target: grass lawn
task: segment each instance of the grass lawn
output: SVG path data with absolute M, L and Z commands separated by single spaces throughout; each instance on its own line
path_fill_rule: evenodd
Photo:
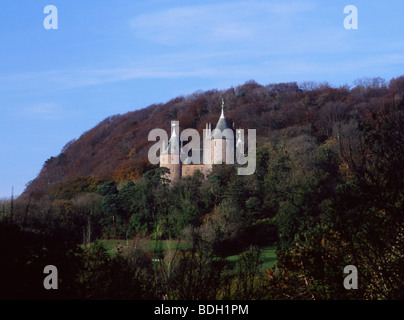
M 276 263 L 277 259 L 276 254 L 276 247 L 275 247 L 270 246 L 262 248 L 263 267 L 266 269 L 269 269 L 273 267 Z
M 132 246 L 134 244 L 134 240 L 130 240 L 114 239 L 112 240 L 100 240 L 100 242 L 104 245 L 108 252 L 108 253 L 112 254 L 116 252 L 119 248 L 124 248 L 128 246 Z M 160 245 L 162 249 L 166 249 L 170 244 L 173 249 L 175 249 L 178 244 L 182 249 L 187 244 L 183 243 L 178 243 L 178 241 L 172 240 L 162 240 L 158 241 L 158 243 L 154 240 L 143 240 L 145 241 L 144 245 L 150 250 L 152 251 L 156 251 L 158 245 Z
M 109 254 L 111 254 L 115 253 L 120 246 L 124 246 L 127 244 L 126 240 L 100 240 L 100 241 L 104 246 L 107 250 Z M 129 241 L 129 246 L 131 243 L 131 241 Z
M 261 248 L 261 253 L 263 261 L 262 267 L 264 270 L 272 268 L 275 264 L 277 260 L 275 250 L 276 252 L 276 247 L 268 246 Z M 133 245 L 133 240 L 125 241 L 127 240 L 100 240 L 102 244 L 106 247 L 107 251 L 111 254 L 115 253 L 119 248 L 123 248 Z M 158 242 L 160 243 L 162 249 L 166 249 L 168 245 L 171 245 L 173 249 L 178 245 L 183 248 L 187 244 L 183 243 L 179 243 L 173 240 L 163 240 Z M 146 240 L 144 245 L 148 246 L 151 251 L 156 251 L 157 244 L 155 240 Z M 234 255 L 227 258 L 230 261 L 235 263 L 240 255 Z
M 261 256 L 263 260 L 262 268 L 265 270 L 268 269 L 272 268 L 275 264 L 277 259 L 276 256 L 276 247 L 270 246 L 265 247 L 261 248 Z M 232 262 L 236 262 L 238 260 L 239 256 L 240 255 L 232 255 L 234 256 L 229 256 L 227 259 Z

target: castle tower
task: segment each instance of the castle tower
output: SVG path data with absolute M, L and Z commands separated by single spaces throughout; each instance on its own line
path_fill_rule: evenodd
M 221 115 L 214 130 L 213 131 L 211 137 L 211 164 L 220 164 L 224 163 L 229 164 L 234 164 L 234 134 L 227 121 L 224 115 L 224 102 L 222 98 L 222 108 Z
M 212 158 L 212 128 L 211 130 L 212 124 L 210 123 L 206 123 L 206 129 L 204 130 L 203 145 L 203 157 L 204 169 L 205 175 L 210 172 L 212 171 L 212 163 L 213 165 Z
M 238 152 L 238 156 L 244 156 L 244 141 L 242 137 L 242 131 L 243 130 L 239 129 L 237 131 L 238 140 L 237 138 L 236 147 L 236 158 Z
M 176 121 L 172 121 L 172 134 L 170 139 L 168 142 L 167 146 L 164 146 L 160 155 L 160 167 L 165 167 L 169 169 L 171 173 L 166 177 L 172 181 L 181 178 L 181 174 L 182 168 L 180 156 L 181 152 L 180 145 L 179 133 L 178 122 Z

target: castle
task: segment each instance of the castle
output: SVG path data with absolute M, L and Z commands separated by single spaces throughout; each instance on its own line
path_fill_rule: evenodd
M 213 164 L 220 164 L 224 163 L 230 165 L 235 164 L 235 152 L 245 151 L 240 129 L 235 136 L 234 130 L 229 125 L 224 114 L 224 101 L 222 100 L 221 110 L 221 115 L 213 131 L 211 123 L 207 123 L 204 131 L 203 144 L 203 150 L 199 149 L 192 149 L 190 158 L 188 148 L 184 148 L 180 138 L 179 129 L 177 124 L 173 121 L 171 137 L 166 145 L 164 145 L 160 154 L 160 167 L 165 167 L 171 171 L 166 177 L 172 181 L 188 176 L 192 176 L 196 171 L 200 171 L 206 177 L 212 170 Z M 236 138 L 238 138 L 235 144 Z

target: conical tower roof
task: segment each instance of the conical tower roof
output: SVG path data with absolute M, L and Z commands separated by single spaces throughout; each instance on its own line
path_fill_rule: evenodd
M 179 154 L 181 153 L 180 146 L 180 140 L 178 136 L 177 137 L 176 127 L 175 129 L 176 125 L 174 124 L 172 124 L 173 129 L 172 130 L 172 134 L 170 139 L 166 147 L 163 151 L 162 154 Z
M 222 139 L 222 133 L 223 133 L 225 129 L 231 129 L 224 115 L 224 102 L 222 98 L 222 106 L 221 104 L 222 110 L 221 115 L 217 123 L 215 128 L 212 133 L 212 138 L 215 139 Z

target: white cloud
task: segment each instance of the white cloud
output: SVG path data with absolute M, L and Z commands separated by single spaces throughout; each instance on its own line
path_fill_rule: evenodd
M 275 32 L 288 28 L 296 15 L 312 10 L 314 6 L 309 2 L 294 2 L 286 4 L 281 4 L 272 2 L 242 1 L 223 4 L 212 4 L 172 8 L 136 16 L 130 23 L 137 37 L 161 44 L 170 45 L 188 44 L 223 43 L 246 41 L 257 39 L 263 40 Z
M 70 89 L 140 79 L 156 79 L 197 78 L 205 77 L 210 78 L 234 78 L 234 82 L 269 77 L 273 75 L 308 75 L 317 73 L 324 74 L 331 73 L 336 74 L 350 71 L 372 69 L 404 64 L 404 54 L 396 52 L 386 54 L 354 56 L 350 58 L 343 54 L 327 55 L 321 55 L 321 60 L 309 55 L 284 55 L 280 54 L 266 55 L 260 52 L 247 51 L 226 51 L 214 53 L 201 53 L 187 52 L 150 56 L 146 59 L 128 65 L 99 69 L 84 69 L 58 70 L 25 74 L 0 75 L 0 83 L 6 84 L 0 87 L 0 91 L 15 91 L 19 92 L 29 90 L 35 91 L 42 90 L 50 91 Z M 54 118 L 59 117 L 63 110 L 59 105 L 48 103 L 42 103 L 29 106 L 23 109 L 24 114 L 31 116 Z M 260 63 L 256 63 L 258 59 Z
M 40 103 L 24 107 L 18 111 L 18 115 L 30 118 L 45 120 L 56 120 L 62 118 L 63 110 L 61 106 L 57 104 L 48 102 Z
M 153 44 L 160 45 L 160 50 L 173 50 L 185 52 L 197 56 L 202 53 L 237 52 L 245 60 L 274 55 L 294 55 L 345 52 L 356 50 L 360 43 L 351 40 L 353 35 L 346 31 L 341 24 L 325 24 L 321 17 L 325 9 L 309 0 L 305 1 L 289 1 L 282 3 L 271 1 L 239 1 L 235 2 L 178 7 L 138 15 L 131 20 L 130 25 L 133 31 L 138 38 Z M 233 60 L 233 53 L 227 57 Z M 339 10 L 335 15 L 342 14 Z
M 282 3 L 271 1 L 240 1 L 224 3 L 199 5 L 191 5 L 140 14 L 130 21 L 131 29 L 137 36 L 161 46 L 152 47 L 155 54 L 144 55 L 140 50 L 139 56 L 133 56 L 101 68 L 93 68 L 89 65 L 70 69 L 42 71 L 38 72 L 0 75 L 0 92 L 13 91 L 62 90 L 139 79 L 166 79 L 195 77 L 222 78 L 234 77 L 235 83 L 241 78 L 252 79 L 267 75 L 298 74 L 306 73 L 310 74 L 324 70 L 346 71 L 346 64 L 350 64 L 357 69 L 364 63 L 371 64 L 363 60 L 353 61 L 363 44 L 357 42 L 356 34 L 348 32 L 339 24 L 322 25 L 320 20 L 315 20 L 318 9 L 311 0 Z M 373 56 L 373 66 L 390 65 L 402 61 L 401 55 L 391 55 L 387 57 Z

